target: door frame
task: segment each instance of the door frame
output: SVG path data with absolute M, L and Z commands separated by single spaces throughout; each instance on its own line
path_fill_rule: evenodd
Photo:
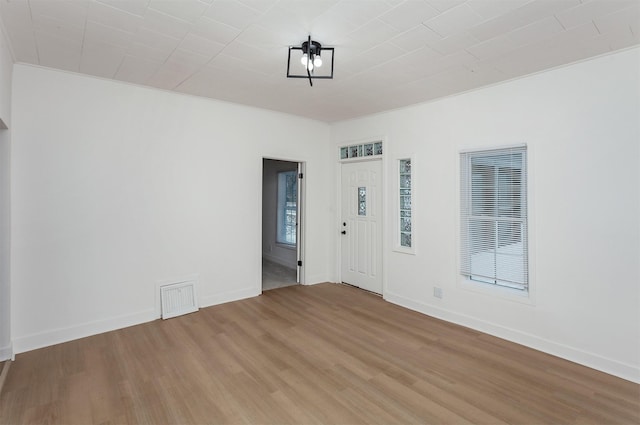
M 298 164 L 299 173 L 303 173 L 303 178 L 298 180 L 297 218 L 296 243 L 297 261 L 301 261 L 302 265 L 296 268 L 298 276 L 298 284 L 302 285 L 306 285 L 306 261 L 305 257 L 306 247 L 306 171 L 306 161 L 279 156 L 264 155 L 260 157 L 260 177 L 261 187 L 259 201 L 259 233 L 260 235 L 258 247 L 259 251 L 259 270 L 262 270 L 262 232 L 263 204 L 262 200 L 264 184 L 263 169 L 265 160 L 285 161 Z M 262 276 L 260 273 L 259 288 L 259 294 L 262 294 Z
M 335 282 L 342 283 L 342 247 L 340 235 L 342 228 L 342 164 L 346 163 L 372 161 L 376 160 L 381 162 L 381 200 L 382 204 L 381 213 L 381 245 L 382 289 L 381 297 L 386 298 L 387 290 L 387 269 L 388 256 L 386 247 L 389 239 L 387 233 L 387 227 L 388 207 L 387 203 L 388 195 L 387 158 L 388 142 L 386 136 L 373 136 L 360 139 L 337 142 L 333 147 L 336 160 L 334 174 L 336 178 L 335 192 L 336 208 L 334 230 L 335 264 L 334 272 L 336 277 Z M 383 146 L 383 155 L 370 158 L 365 157 L 354 159 L 342 160 L 340 157 L 340 149 L 343 147 L 358 144 L 365 144 L 377 142 L 382 140 Z

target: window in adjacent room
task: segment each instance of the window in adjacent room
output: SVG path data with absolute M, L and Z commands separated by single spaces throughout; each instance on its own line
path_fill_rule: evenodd
M 276 242 L 281 244 L 292 245 L 296 245 L 297 201 L 297 183 L 298 177 L 296 171 L 278 172 L 278 192 L 277 215 L 277 233 Z
M 467 152 L 461 153 L 461 274 L 472 280 L 524 291 L 528 291 L 528 246 L 527 221 L 527 169 L 526 146 L 503 149 Z

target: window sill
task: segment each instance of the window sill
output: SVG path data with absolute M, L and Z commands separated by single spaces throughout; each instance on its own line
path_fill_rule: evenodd
M 411 255 L 416 255 L 415 250 L 415 248 L 411 248 L 399 246 L 397 246 L 393 248 L 392 251 L 399 253 Z
M 283 249 L 296 250 L 296 244 L 288 244 L 276 242 L 276 247 L 283 248 Z
M 491 296 L 511 301 L 529 305 L 535 305 L 535 303 L 530 290 L 521 290 L 475 281 L 460 275 L 459 286 L 463 290 Z

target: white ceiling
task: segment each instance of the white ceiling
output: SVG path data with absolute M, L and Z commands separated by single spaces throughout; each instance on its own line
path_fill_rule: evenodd
M 422 102 L 640 44 L 640 0 L 249 0 L 0 0 L 0 14 L 16 62 L 28 63 L 281 111 L 331 122 Z M 298 45 L 310 35 L 325 46 L 335 46 L 335 76 L 333 80 L 315 80 L 312 88 L 305 79 L 286 79 L 287 46 Z

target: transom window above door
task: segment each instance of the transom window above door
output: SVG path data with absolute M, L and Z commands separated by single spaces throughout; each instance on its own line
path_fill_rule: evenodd
M 370 157 L 375 157 L 383 155 L 383 141 L 373 141 L 373 142 L 354 144 L 353 145 L 343 146 L 339 148 L 339 156 L 340 160 L 345 160 L 357 158 Z

